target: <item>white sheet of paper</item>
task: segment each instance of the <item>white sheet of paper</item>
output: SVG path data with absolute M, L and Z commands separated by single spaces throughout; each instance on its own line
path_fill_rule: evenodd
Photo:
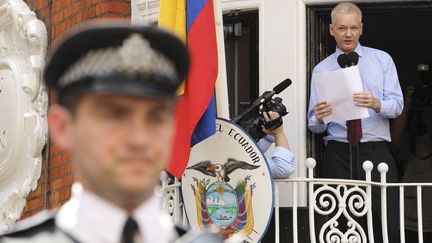
M 315 76 L 316 85 L 318 100 L 321 101 L 327 101 L 331 106 L 332 110 L 332 114 L 323 119 L 326 124 L 332 121 L 342 121 L 365 118 L 369 116 L 368 112 L 368 108 L 354 106 L 353 95 L 354 93 L 363 91 L 362 83 L 359 71 L 358 66 L 352 66 L 350 67 L 341 69 L 334 71 L 320 73 Z

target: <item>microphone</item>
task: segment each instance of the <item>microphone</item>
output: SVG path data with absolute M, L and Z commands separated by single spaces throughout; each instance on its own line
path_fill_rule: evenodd
M 286 79 L 273 88 L 273 91 L 276 93 L 274 94 L 278 94 L 284 90 L 293 83 L 292 82 L 288 77 L 287 79 Z
M 284 90 L 293 83 L 292 82 L 289 78 L 288 78 L 283 81 L 274 87 L 272 91 L 266 91 L 259 97 L 246 109 L 240 114 L 231 120 L 236 123 L 238 123 L 242 119 L 244 115 L 250 112 L 257 107 L 258 107 L 264 103 L 262 102 L 268 100 L 272 99 L 272 95 L 278 94 Z
M 352 52 L 348 54 L 347 55 L 349 66 L 353 66 L 357 65 L 359 60 L 359 56 L 358 53 L 354 52 Z
M 349 59 L 348 61 L 348 56 L 345 54 L 340 54 L 337 59 L 337 61 L 339 65 L 341 68 L 345 68 L 348 67 Z
M 348 67 L 357 65 L 359 60 L 359 56 L 358 53 L 354 52 L 352 52 L 348 54 L 340 54 L 337 59 L 337 61 L 340 67 L 342 68 L 346 68 Z
M 267 91 L 263 93 L 263 95 L 258 98 L 253 104 L 254 105 L 260 104 L 263 99 L 266 100 L 270 99 L 273 95 L 278 94 L 284 90 L 293 83 L 292 82 L 288 77 L 287 79 L 286 79 L 277 85 L 273 88 L 273 91 Z

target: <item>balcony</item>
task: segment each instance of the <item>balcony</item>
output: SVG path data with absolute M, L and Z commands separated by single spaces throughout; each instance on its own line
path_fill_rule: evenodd
M 362 164 L 366 175 L 366 181 L 314 178 L 315 159 L 311 158 L 306 160 L 307 178 L 276 179 L 274 190 L 275 203 L 274 207 L 274 228 L 269 230 L 274 232 L 274 242 L 279 243 L 283 238 L 295 243 L 302 242 L 332 242 L 374 242 L 374 224 L 381 224 L 383 242 L 389 243 L 388 228 L 388 214 L 387 207 L 388 203 L 399 203 L 399 229 L 405 229 L 405 191 L 410 188 L 416 190 L 417 216 L 418 243 L 423 243 L 423 208 L 430 206 L 422 204 L 422 194 L 425 188 L 432 187 L 432 183 L 386 183 L 386 176 L 389 167 L 384 163 L 380 163 L 378 168 L 373 168 L 372 162 L 366 161 Z M 163 174 L 161 175 L 162 185 L 161 192 L 163 196 L 163 207 L 171 216 L 176 223 L 187 227 L 188 223 L 184 213 L 183 204 L 180 200 L 180 183 L 177 179 L 173 180 Z M 292 185 L 292 218 L 281 218 L 279 203 L 279 186 L 287 183 Z M 299 203 L 298 191 L 301 186 L 306 186 L 307 192 L 307 217 L 308 233 L 300 231 L 305 229 L 299 226 Z M 372 188 L 377 188 L 381 196 L 381 222 L 373 222 L 372 207 Z M 396 188 L 399 193 L 399 202 L 388 202 L 387 193 L 390 188 Z M 282 237 L 286 232 L 281 230 L 280 226 L 282 221 L 290 221 L 288 225 L 293 225 L 289 237 Z M 378 169 L 382 179 L 378 182 L 371 181 L 371 173 L 372 169 Z M 406 240 L 405 230 L 399 230 L 401 243 L 407 242 L 412 243 Z M 308 235 L 308 239 L 299 239 L 301 233 Z M 326 219 L 322 222 L 317 222 L 316 218 Z

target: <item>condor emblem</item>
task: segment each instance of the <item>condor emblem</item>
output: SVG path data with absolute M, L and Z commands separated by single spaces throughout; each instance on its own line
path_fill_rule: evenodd
M 182 177 L 182 190 L 187 216 L 192 227 L 196 228 L 205 229 L 215 225 L 219 227 L 225 239 L 235 236 L 242 237 L 245 242 L 259 242 L 266 231 L 273 209 L 273 183 L 265 157 L 252 139 L 238 126 L 222 119 L 217 119 L 216 134 L 196 145 L 192 149 L 188 166 Z

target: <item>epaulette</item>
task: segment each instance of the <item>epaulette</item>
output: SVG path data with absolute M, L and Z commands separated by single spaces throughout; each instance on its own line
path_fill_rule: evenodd
M 39 213 L 33 216 L 17 222 L 13 229 L 4 233 L 1 237 L 14 237 L 19 236 L 19 237 L 32 235 L 38 232 L 43 229 L 44 231 L 53 232 L 55 229 L 55 219 L 56 211 L 50 211 L 46 210 Z
M 185 235 L 187 232 L 187 230 L 182 227 L 175 225 L 175 229 L 178 235 L 181 236 Z
M 175 243 L 189 243 L 193 242 L 218 243 L 223 243 L 224 241 L 221 234 L 208 231 L 194 230 L 191 230 L 187 231 L 176 240 Z M 176 227 L 176 230 L 180 229 L 185 230 L 181 228 L 179 228 L 181 227 Z

